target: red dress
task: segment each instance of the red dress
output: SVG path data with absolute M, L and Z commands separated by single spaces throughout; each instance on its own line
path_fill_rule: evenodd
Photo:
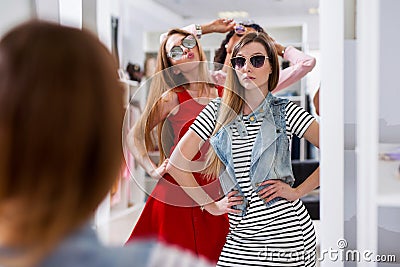
M 196 254 L 204 257 L 213 262 L 217 262 L 229 229 L 228 215 L 214 216 L 206 211 L 202 211 L 198 205 L 184 192 L 170 175 L 166 174 L 157 184 L 147 201 L 140 217 L 127 242 L 141 238 L 152 238 L 190 250 Z M 200 112 L 205 106 L 200 104 L 194 100 L 184 88 L 178 88 L 177 94 L 180 105 L 177 113 L 168 118 L 172 126 L 174 133 L 174 144 L 170 151 L 172 152 L 179 140 L 187 131 L 192 123 Z M 221 191 L 218 179 L 208 183 L 200 173 L 193 173 L 196 180 L 214 199 L 221 197 Z M 203 153 L 199 153 L 194 159 L 200 158 Z M 206 149 L 208 144 L 206 143 L 201 150 Z

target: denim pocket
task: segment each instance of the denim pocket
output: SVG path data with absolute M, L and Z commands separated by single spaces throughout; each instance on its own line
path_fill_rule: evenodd
M 238 193 L 233 196 L 242 196 L 243 198 L 243 202 L 242 204 L 234 205 L 233 204 L 232 209 L 239 210 L 242 212 L 238 214 L 241 216 L 245 216 L 247 212 L 248 206 L 249 208 L 249 203 L 247 199 L 242 195 L 244 194 L 240 194 L 240 191 L 236 188 L 232 189 L 232 191 L 238 191 Z

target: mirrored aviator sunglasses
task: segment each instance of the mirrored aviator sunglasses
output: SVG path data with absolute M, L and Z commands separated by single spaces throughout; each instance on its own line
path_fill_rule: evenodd
M 255 55 L 251 57 L 250 56 L 249 60 L 252 66 L 256 68 L 260 68 L 264 66 L 265 60 L 269 58 L 268 57 L 263 55 Z M 246 58 L 244 57 L 233 57 L 235 58 L 231 58 L 231 63 L 233 68 L 238 69 L 239 69 L 243 68 L 246 62 Z
M 247 29 L 246 28 L 244 25 L 239 24 L 235 26 L 234 29 L 235 33 L 239 36 L 243 36 L 246 32 Z
M 181 44 L 180 46 L 173 46 L 168 54 L 168 57 L 174 59 L 174 60 L 178 60 L 182 58 L 183 54 L 183 51 L 182 46 L 186 48 L 190 49 L 194 48 L 197 44 L 197 42 L 193 35 L 189 35 L 182 39 Z

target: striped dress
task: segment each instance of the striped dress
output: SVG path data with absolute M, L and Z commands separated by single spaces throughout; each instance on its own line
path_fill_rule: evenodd
M 231 213 L 229 214 L 230 230 L 218 262 L 217 266 L 315 266 L 315 253 L 316 239 L 313 224 L 308 213 L 300 200 L 293 201 L 281 200 L 267 208 L 264 203 L 252 189 L 249 174 L 251 154 L 254 142 L 260 127 L 262 120 L 251 122 L 247 116 L 242 116 L 249 134 L 244 137 L 240 137 L 237 131 L 233 130 L 232 150 L 235 174 L 239 185 L 249 202 L 247 213 L 244 217 Z M 313 121 L 313 117 L 302 108 L 288 101 L 285 117 L 287 138 L 291 141 L 293 134 L 301 137 Z M 215 126 L 218 105 L 213 99 L 199 115 L 191 127 L 204 141 L 209 138 Z

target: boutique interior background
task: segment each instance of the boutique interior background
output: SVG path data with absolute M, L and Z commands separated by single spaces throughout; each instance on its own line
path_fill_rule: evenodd
M 315 91 L 321 79 L 321 148 L 320 154 L 321 170 L 321 222 L 320 227 L 321 251 L 336 249 L 338 240 L 344 238 L 347 242 L 347 249 L 365 249 L 382 254 L 395 254 L 399 264 L 400 222 L 400 181 L 394 169 L 385 174 L 381 168 L 382 163 L 378 159 L 378 144 L 391 143 L 400 146 L 400 121 L 396 111 L 398 95 L 397 65 L 400 60 L 400 53 L 393 53 L 400 40 L 398 33 L 400 18 L 397 13 L 400 8 L 399 0 L 245 0 L 32 0 L 0 0 L 0 36 L 13 26 L 30 18 L 36 17 L 78 27 L 88 28 L 97 34 L 102 42 L 111 49 L 118 50 L 121 68 L 131 61 L 142 65 L 147 53 L 153 53 L 157 50 L 159 33 L 173 27 L 179 27 L 194 23 L 202 24 L 218 17 L 219 11 L 246 11 L 249 17 L 264 27 L 274 37 L 285 45 L 294 44 L 308 53 L 317 57 L 317 66 L 307 77 L 305 90 Z M 125 208 L 126 213 L 120 212 L 113 213 L 110 209 L 111 198 L 107 198 L 96 215 L 96 224 L 104 228 L 104 240 L 110 243 L 120 243 L 130 230 L 140 209 L 140 205 Z M 202 38 L 202 44 L 212 58 L 212 51 L 217 47 L 224 35 L 214 34 Z M 366 266 L 366 262 L 331 260 L 325 259 L 320 266 Z M 116 47 L 112 47 L 111 17 L 118 18 L 119 24 Z M 129 229 L 117 237 L 112 229 L 106 232 L 111 218 L 114 222 L 113 227 Z M 132 220 L 125 226 L 119 219 L 125 215 Z M 367 266 L 393 266 L 390 264 L 371 262 Z M 136 190 L 137 205 L 145 196 Z M 126 100 L 132 92 L 127 91 Z M 134 91 L 137 84 L 130 86 Z

